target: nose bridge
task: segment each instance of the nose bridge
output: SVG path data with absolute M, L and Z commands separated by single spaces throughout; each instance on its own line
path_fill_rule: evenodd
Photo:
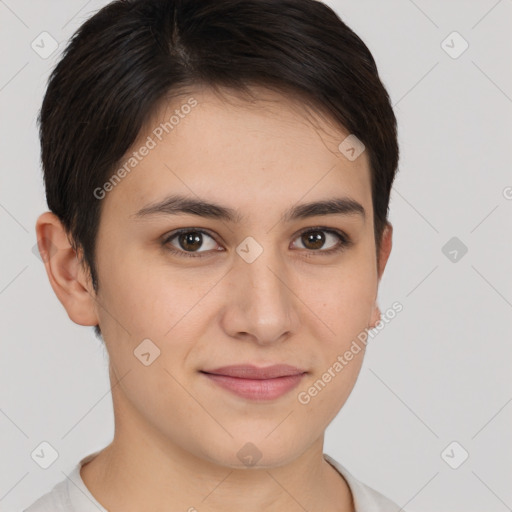
M 264 299 L 265 302 L 272 302 L 283 299 L 284 292 L 283 288 L 284 275 L 278 276 L 283 273 L 282 266 L 277 262 L 277 258 L 272 256 L 268 249 L 265 255 L 262 254 L 256 261 L 245 265 L 244 269 L 242 264 L 241 272 L 246 273 L 249 281 L 251 294 L 253 299 Z
M 272 247 L 268 239 L 264 246 L 253 240 L 247 240 L 241 244 L 237 250 L 241 260 L 237 262 L 237 271 L 241 280 L 246 282 L 250 296 L 252 301 L 262 299 L 266 302 L 274 302 L 283 298 L 283 276 L 278 280 L 278 275 L 284 273 L 283 266 L 277 250 Z M 249 250 L 245 254 L 243 250 Z
M 275 340 L 292 329 L 293 311 L 293 299 L 287 285 L 286 269 L 278 250 L 270 242 L 269 236 L 264 244 L 260 244 L 254 239 L 247 239 L 238 246 L 237 251 L 239 257 L 234 266 L 234 301 L 239 315 L 240 323 L 237 322 L 238 330 L 254 335 L 260 342 L 267 342 Z

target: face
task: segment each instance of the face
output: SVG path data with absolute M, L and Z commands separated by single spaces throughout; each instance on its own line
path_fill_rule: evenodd
M 232 467 L 242 467 L 244 452 L 258 458 L 261 466 L 283 465 L 298 456 L 319 439 L 350 395 L 362 363 L 365 345 L 340 371 L 337 365 L 358 335 L 379 318 L 376 301 L 379 278 L 374 240 L 369 161 L 365 152 L 352 162 L 337 149 L 348 133 L 318 118 L 314 123 L 299 107 L 268 91 L 260 91 L 261 100 L 252 105 L 232 96 L 230 103 L 206 89 L 198 90 L 160 109 L 125 159 L 138 150 L 137 162 L 103 198 L 96 252 L 99 287 L 97 301 L 91 301 L 110 355 L 111 370 L 119 380 L 114 397 L 124 426 L 142 424 L 167 443 L 205 460 Z M 299 368 L 299 376 L 259 381 L 213 377 L 205 372 L 232 365 L 252 365 L 259 368 L 282 364 Z M 171 195 L 217 205 L 222 208 L 195 207 L 181 212 L 177 203 L 150 210 Z M 301 205 L 331 200 L 352 201 L 352 207 L 336 211 L 315 208 L 297 210 Z M 176 113 L 172 130 L 158 129 Z M 145 144 L 151 149 L 138 151 Z

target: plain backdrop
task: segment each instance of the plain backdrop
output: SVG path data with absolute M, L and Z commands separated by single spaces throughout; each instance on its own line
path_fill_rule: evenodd
M 500 512 L 512 509 L 512 382 L 511 376 L 512 263 L 512 0 L 330 0 L 330 4 L 372 51 L 398 117 L 401 158 L 390 206 L 390 219 L 394 226 L 394 246 L 378 294 L 382 311 L 398 300 L 404 308 L 370 343 L 358 382 L 344 407 L 327 430 L 324 451 L 345 465 L 356 477 L 387 495 L 410 512 Z M 105 351 L 89 327 L 74 325 L 53 293 L 43 265 L 34 249 L 36 217 L 46 209 L 41 171 L 36 120 L 48 76 L 72 33 L 106 1 L 62 0 L 57 1 L 1 0 L 0 133 L 0 313 L 1 331 L 0 384 L 0 511 L 20 511 L 68 474 L 80 458 L 110 443 L 113 435 L 113 415 Z M 54 446 L 58 459 L 44 470 L 30 456 L 43 441 Z M 50 56 L 40 55 L 30 45 L 45 31 L 60 45 Z

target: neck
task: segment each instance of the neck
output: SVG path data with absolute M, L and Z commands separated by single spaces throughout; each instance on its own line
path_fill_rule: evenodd
M 344 479 L 323 457 L 321 440 L 310 447 L 306 452 L 290 463 L 281 467 L 236 469 L 218 465 L 177 449 L 164 452 L 157 446 L 146 440 L 142 443 L 140 435 L 134 442 L 126 443 L 124 439 L 116 439 L 90 462 L 82 466 L 81 475 L 85 484 L 100 504 L 110 512 L 133 512 L 143 510 L 163 511 L 168 509 L 190 511 L 229 512 L 243 510 L 247 512 L 295 510 L 314 510 L 354 512 L 354 506 L 350 490 Z

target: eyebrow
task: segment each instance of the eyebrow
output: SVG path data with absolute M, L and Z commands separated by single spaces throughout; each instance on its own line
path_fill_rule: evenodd
M 238 210 L 210 202 L 179 195 L 171 195 L 156 203 L 146 205 L 131 216 L 139 219 L 155 215 L 172 215 L 187 214 L 234 223 L 239 223 L 243 221 L 244 217 Z M 349 197 L 340 197 L 295 205 L 281 215 L 281 222 L 290 222 L 294 220 L 303 219 L 315 216 L 336 215 L 357 215 L 366 220 L 366 213 L 364 208 L 360 203 Z

